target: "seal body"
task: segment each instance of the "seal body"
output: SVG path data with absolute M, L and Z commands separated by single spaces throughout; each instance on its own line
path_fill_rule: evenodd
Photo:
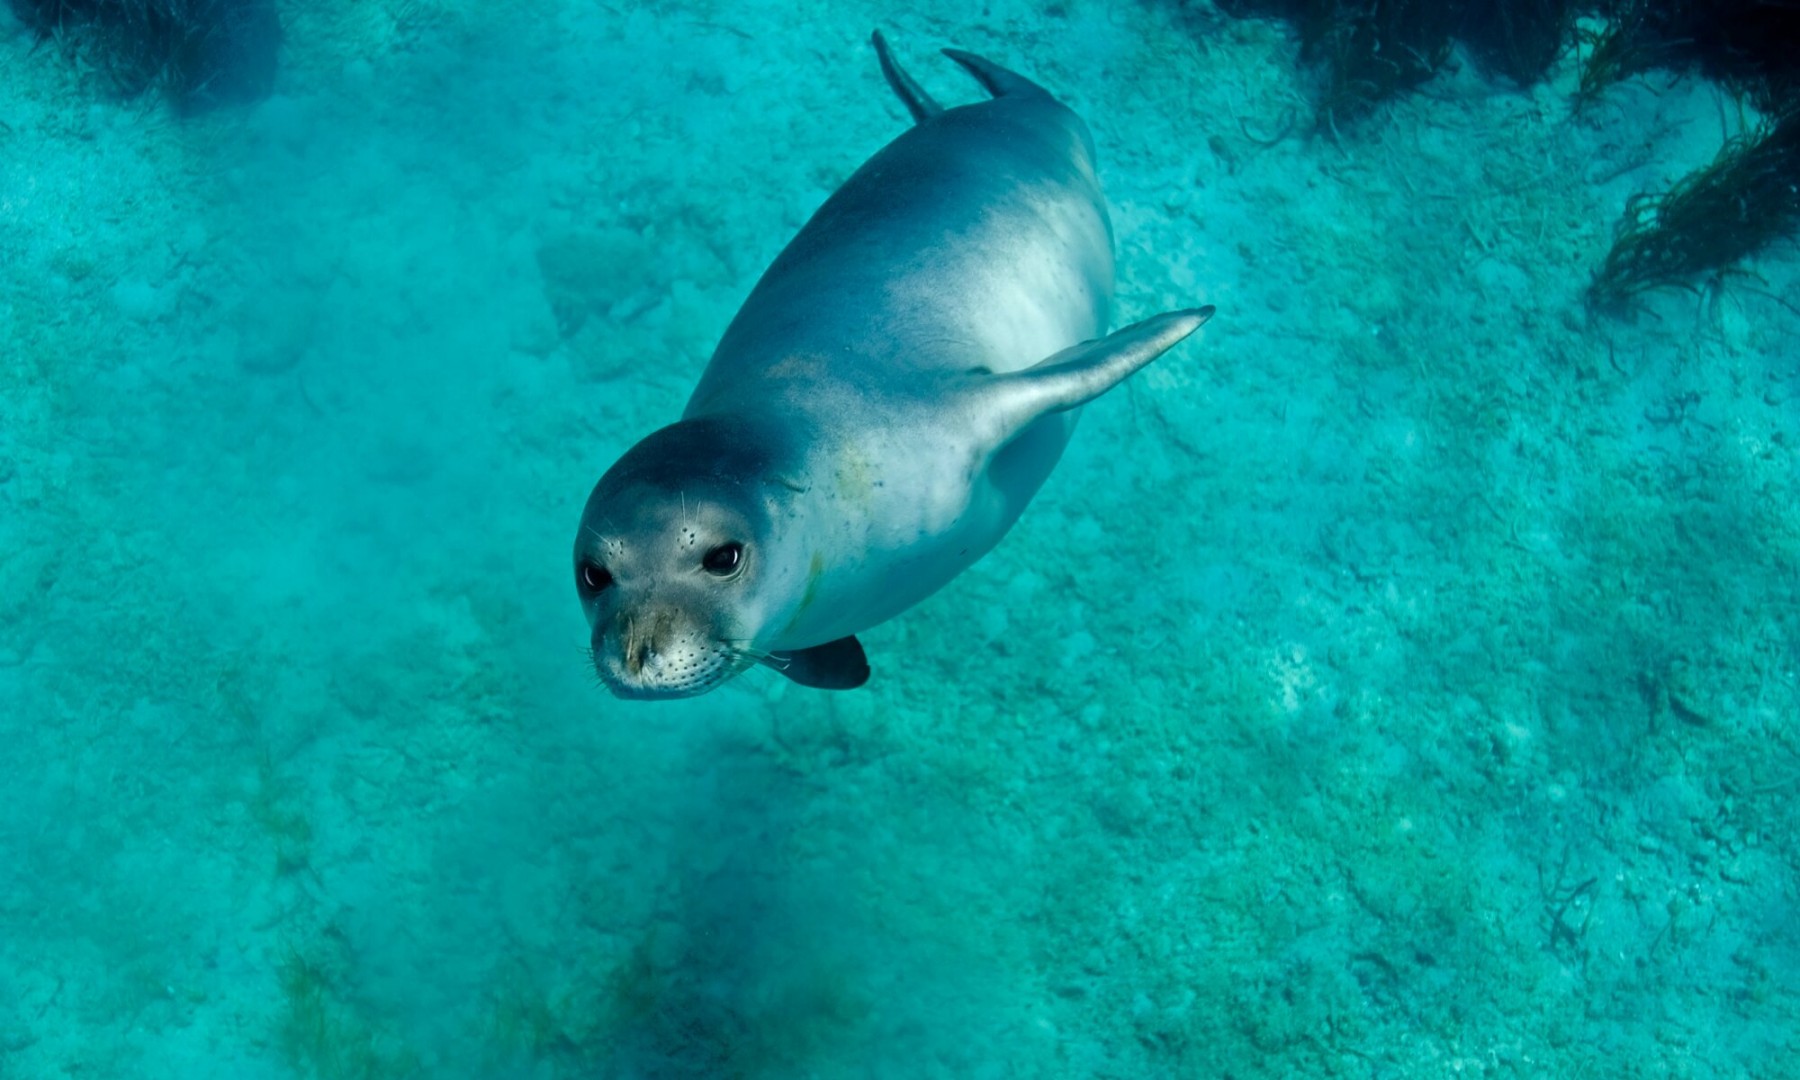
M 882 70 L 918 122 L 863 165 L 819 210 L 770 266 L 728 328 L 680 420 L 642 441 L 601 478 L 588 502 L 575 550 L 578 589 L 592 628 L 595 665 L 604 682 L 621 696 L 681 696 L 704 691 L 758 660 L 809 686 L 849 687 L 867 680 L 868 664 L 854 636 L 931 595 L 1000 541 L 1049 474 L 1070 437 L 1079 408 L 1203 324 L 1211 308 L 1170 313 L 1105 338 L 1114 274 L 1110 225 L 1085 124 L 1034 83 L 977 57 L 946 49 L 995 96 L 978 104 L 943 110 L 896 65 L 877 34 Z

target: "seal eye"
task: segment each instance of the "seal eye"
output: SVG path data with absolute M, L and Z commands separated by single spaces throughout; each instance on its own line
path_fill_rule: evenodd
M 736 542 L 730 542 L 709 550 L 703 560 L 703 566 L 706 571 L 717 576 L 727 576 L 733 573 L 740 567 L 743 553 L 743 545 Z
M 584 560 L 578 566 L 578 582 L 584 592 L 597 593 L 608 587 L 613 581 L 612 575 L 603 567 L 593 562 Z

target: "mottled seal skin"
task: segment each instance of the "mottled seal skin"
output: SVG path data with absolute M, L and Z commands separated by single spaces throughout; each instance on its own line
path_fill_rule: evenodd
M 874 40 L 883 72 L 917 123 L 863 165 L 817 212 L 770 266 L 728 328 L 679 421 L 644 438 L 603 475 L 586 504 L 574 551 L 578 592 L 592 631 L 592 658 L 603 683 L 622 697 L 661 698 L 702 694 L 758 661 L 814 688 L 850 688 L 866 682 L 870 668 L 855 634 L 891 618 L 939 589 L 998 543 L 1048 476 L 1071 435 L 1079 408 L 1190 334 L 1212 315 L 1210 306 L 1167 313 L 1104 337 L 1114 285 L 1111 230 L 1086 126 L 1074 113 L 1031 81 L 966 52 L 944 50 L 988 89 L 991 100 L 944 110 L 898 67 L 878 33 Z

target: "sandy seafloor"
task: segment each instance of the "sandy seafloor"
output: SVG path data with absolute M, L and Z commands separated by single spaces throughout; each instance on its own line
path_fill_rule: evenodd
M 1580 295 L 1627 198 L 1704 163 L 1744 115 L 1707 82 L 1644 77 L 1571 114 L 1572 64 L 1529 93 L 1490 82 L 1469 65 L 1336 138 L 1273 137 L 1303 104 L 1288 29 L 1151 3 L 840 5 L 747 2 L 692 5 L 324 0 L 292 5 L 279 94 L 260 105 L 181 120 L 158 101 L 122 103 L 8 22 L 0 33 L 0 1077 L 1776 1077 L 1800 1075 L 1800 481 L 1800 265 L 1786 245 L 1702 294 L 1659 292 L 1635 321 L 1587 314 Z M 589 485 L 633 439 L 675 416 L 725 324 L 767 261 L 833 187 L 906 122 L 864 41 L 878 23 L 940 99 L 979 96 L 934 47 L 956 43 L 1037 76 L 1091 121 L 1115 215 L 1121 321 L 1193 301 L 1219 305 L 1211 327 L 1088 411 L 1064 464 L 1004 546 L 927 604 L 864 636 L 877 673 L 866 691 L 826 696 L 757 671 L 705 699 L 662 705 L 611 701 L 585 669 L 568 549 Z

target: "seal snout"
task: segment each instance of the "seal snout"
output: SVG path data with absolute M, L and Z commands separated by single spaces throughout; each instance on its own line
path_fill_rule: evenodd
M 733 673 L 729 650 L 670 612 L 624 614 L 597 629 L 592 648 L 599 677 L 616 696 L 627 698 L 663 698 L 695 695 L 709 690 Z
M 645 668 L 654 656 L 654 645 L 657 640 L 668 636 L 670 619 L 664 614 L 651 619 L 648 628 L 642 627 L 640 621 L 627 616 L 623 619 L 624 631 L 622 655 L 625 669 L 633 677 L 641 677 Z

